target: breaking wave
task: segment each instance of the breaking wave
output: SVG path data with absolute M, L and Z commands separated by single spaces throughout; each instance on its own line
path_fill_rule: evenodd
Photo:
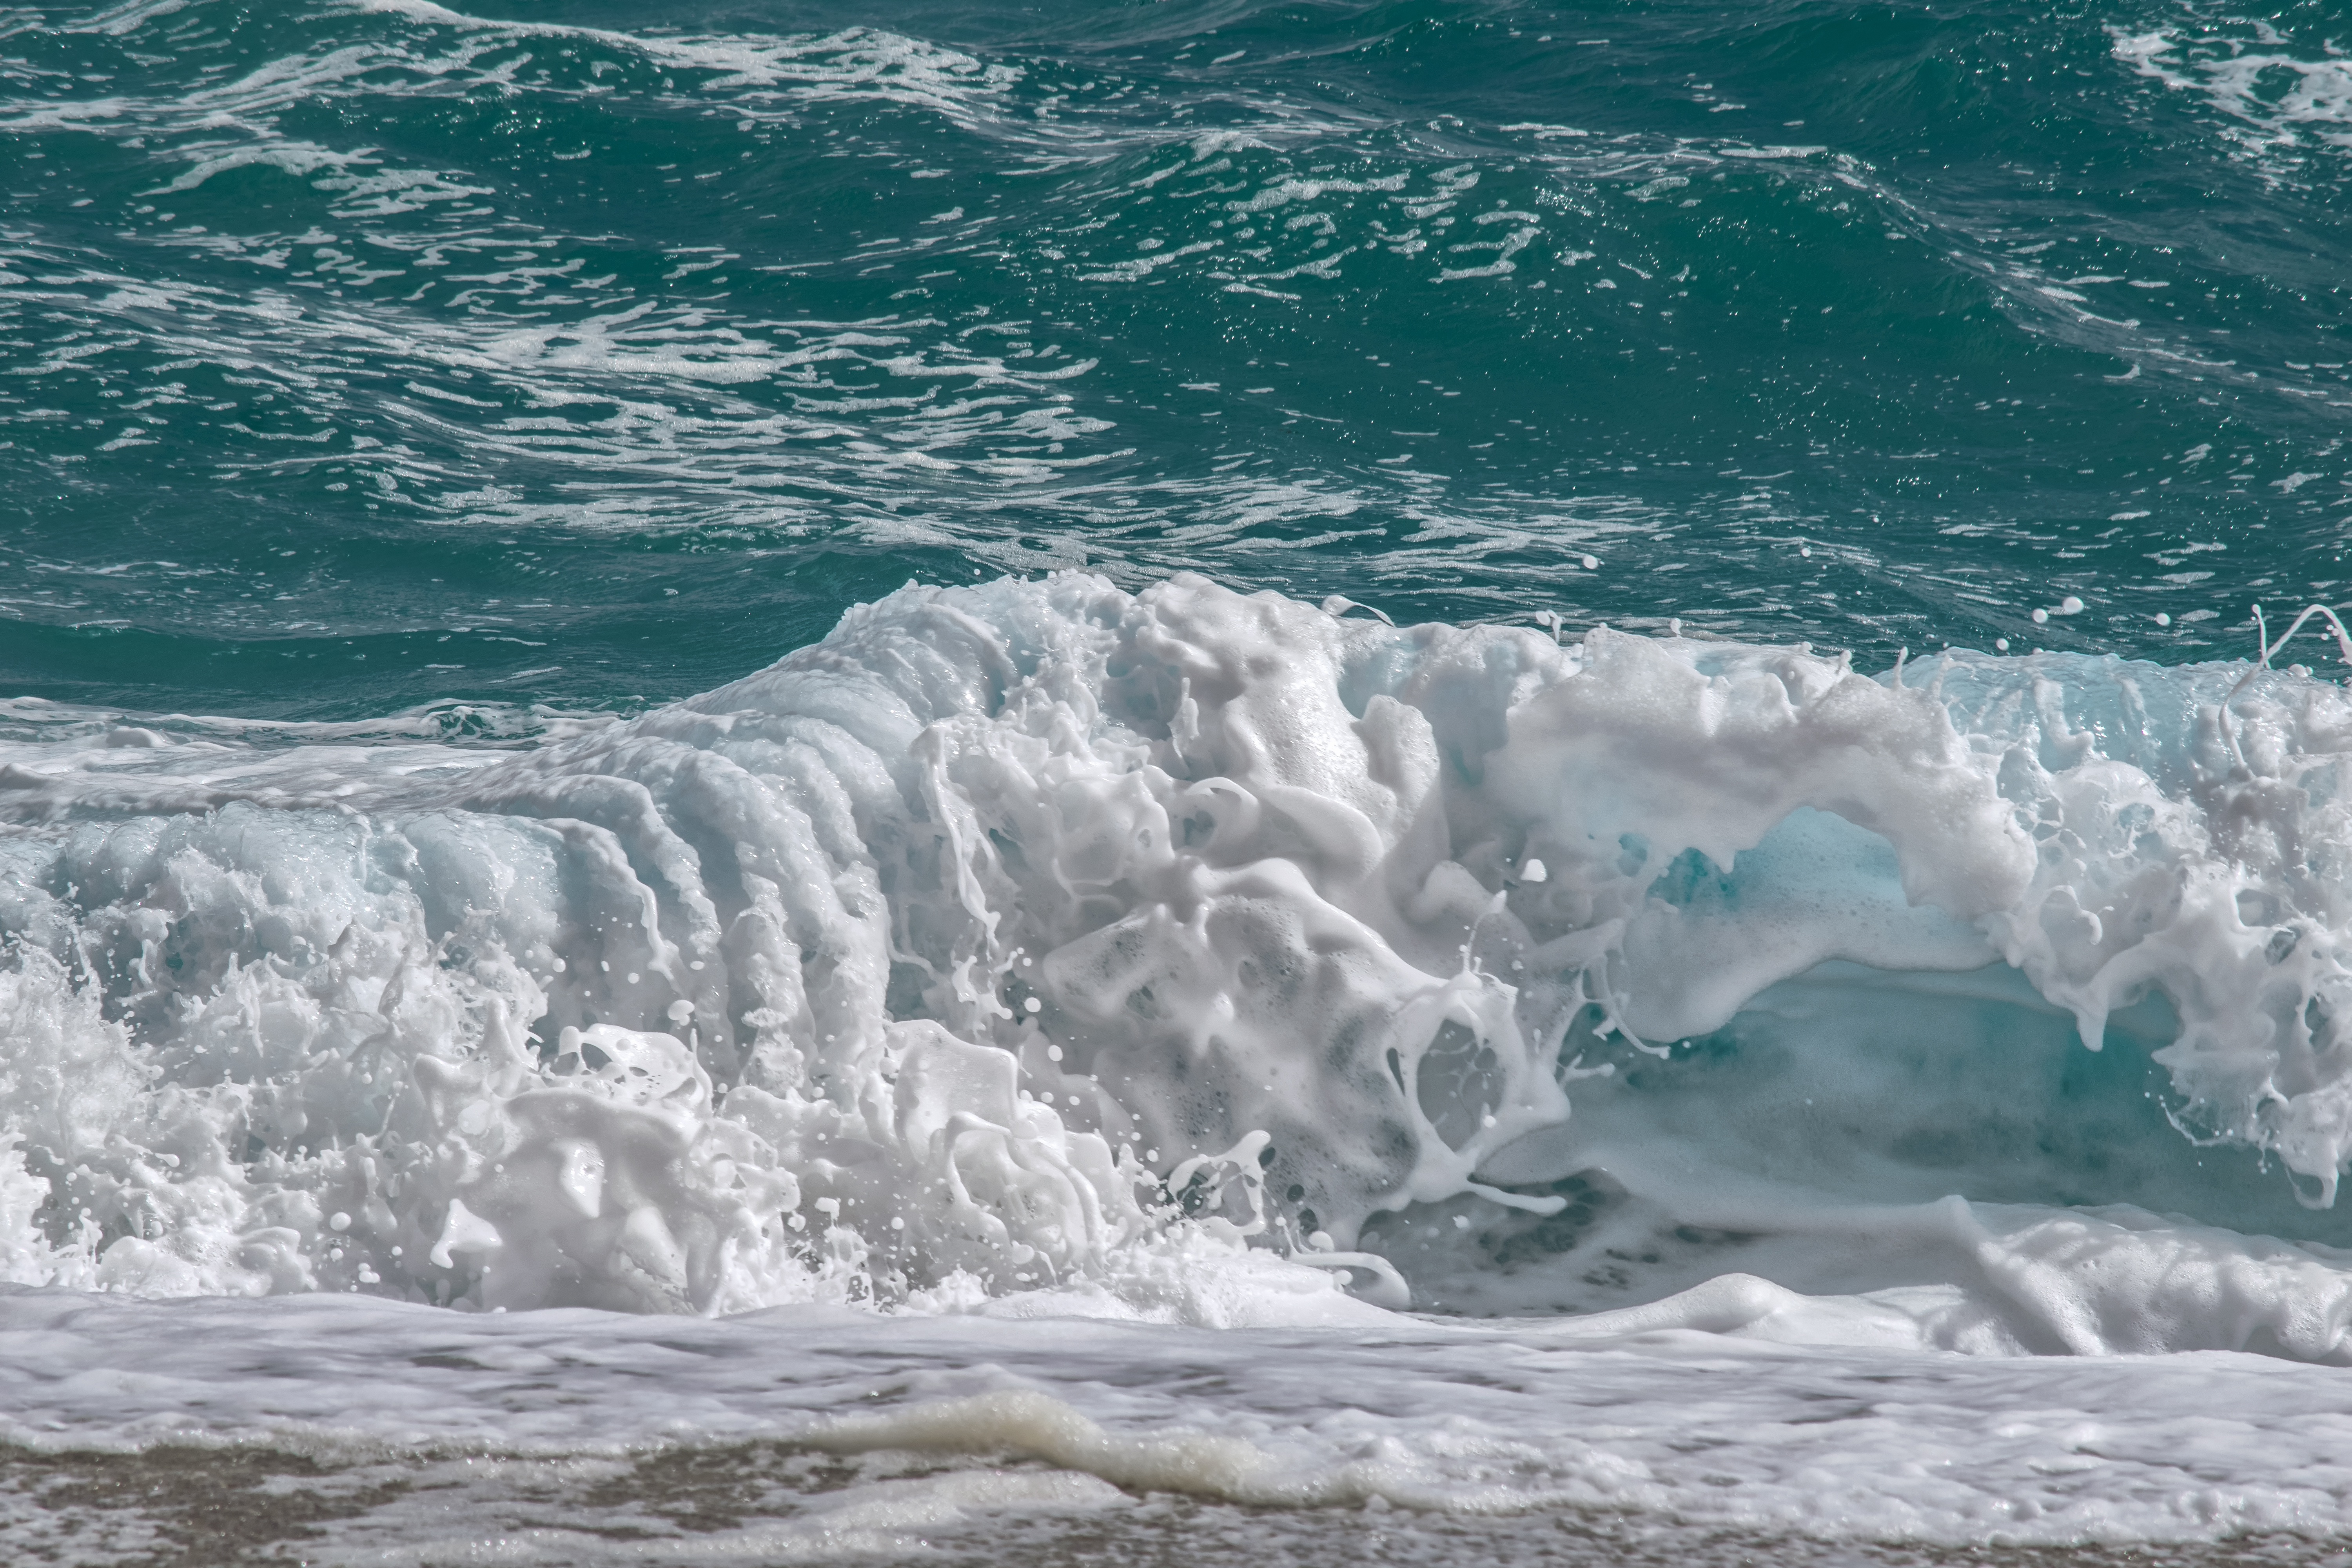
M 1786 1289 L 1868 1298 L 1835 1323 L 1963 1348 L 2098 1350 L 2221 1345 L 2341 1360 L 2352 1295 L 2334 1201 L 2352 1148 L 2345 692 L 2294 670 L 1948 653 L 1873 678 L 1811 649 L 1485 626 L 1412 627 L 1181 576 L 1132 596 L 1089 574 L 896 593 L 769 669 L 637 719 L 467 728 L 436 720 L 311 733 L 82 714 L 2 740 L 0 1279 L 156 1295 L 352 1291 L 478 1309 L 567 1304 L 707 1314 L 803 1300 L 1002 1312 L 1035 1303 L 1216 1323 L 1402 1307 L 1785 1318 Z

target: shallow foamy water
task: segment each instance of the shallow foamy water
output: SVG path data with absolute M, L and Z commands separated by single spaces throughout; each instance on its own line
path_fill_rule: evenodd
M 1066 1318 L 908 1319 L 791 1308 L 715 1323 L 567 1310 L 475 1317 L 348 1300 L 144 1304 L 32 1291 L 1 1299 L 12 1458 L 1 1472 L 12 1534 L 90 1563 L 186 1550 L 298 1552 L 303 1562 L 758 1562 L 1037 1552 L 1045 1561 L 1234 1559 L 1277 1549 L 1313 1563 L 1370 1555 L 1559 1561 L 2027 1561 L 2042 1546 L 2100 1545 L 2130 1561 L 2317 1560 L 2352 1487 L 2352 1389 L 2285 1363 L 2224 1352 L 2049 1362 L 1789 1343 L 1806 1310 L 1691 1331 L 1604 1320 L 1465 1325 L 1401 1319 L 1312 1329 L 1180 1330 Z

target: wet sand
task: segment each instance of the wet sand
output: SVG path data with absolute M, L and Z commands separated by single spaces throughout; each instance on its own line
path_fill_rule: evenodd
M 234 1568 L 284 1564 L 659 1563 L 682 1565 L 889 1563 L 1076 1568 L 1217 1568 L 1279 1563 L 1306 1568 L 1505 1563 L 1589 1568 L 2352 1568 L 2352 1542 L 2274 1533 L 2206 1543 L 2012 1547 L 1838 1542 L 1685 1527 L 1653 1517 L 1560 1510 L 1503 1515 L 1425 1514 L 1380 1507 L 1289 1510 L 1244 1508 L 1179 1496 L 1118 1492 L 1089 1478 L 1034 1466 L 942 1466 L 931 1458 L 886 1454 L 849 1459 L 765 1443 L 667 1449 L 622 1459 L 552 1460 L 454 1454 L 330 1465 L 281 1448 L 161 1447 L 136 1453 L 0 1451 L 0 1518 L 8 1563 L 139 1568 Z

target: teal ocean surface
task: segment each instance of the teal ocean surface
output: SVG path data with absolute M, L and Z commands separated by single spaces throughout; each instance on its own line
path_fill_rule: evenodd
M 2352 7 L 2304 4 L 1123 0 L 894 4 L 142 0 L 0 11 L 0 1530 L 55 1562 L 1233 1561 L 1907 1562 L 2067 1550 L 2131 1561 L 2338 1561 L 2352 1524 L 2352 639 L 2326 607 L 2352 598 Z
M 1404 619 L 1593 622 L 1851 647 L 1863 662 L 1993 641 L 2176 661 L 2245 654 L 2250 603 L 2324 598 L 2343 581 L 2347 82 L 2339 9 L 2141 6 L 908 5 L 851 18 L 817 8 L 523 6 L 509 16 L 433 5 L 194 5 L 14 11 L 6 21 L 4 481 L 10 506 L 5 668 L 24 694 L 149 709 L 352 719 L 454 699 L 604 707 L 688 696 L 823 636 L 845 606 L 900 586 L 1087 565 L 1131 588 L 1184 568 L 1303 598 L 1342 593 Z

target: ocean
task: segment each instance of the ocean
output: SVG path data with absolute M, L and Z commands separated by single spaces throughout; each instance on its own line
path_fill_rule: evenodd
M 2352 731 L 2344 539 L 2352 524 L 2352 7 L 2304 4 L 1122 0 L 893 4 L 141 0 L 0 10 L 0 1521 L 22 1563 L 2315 1563 L 2352 1557 Z

